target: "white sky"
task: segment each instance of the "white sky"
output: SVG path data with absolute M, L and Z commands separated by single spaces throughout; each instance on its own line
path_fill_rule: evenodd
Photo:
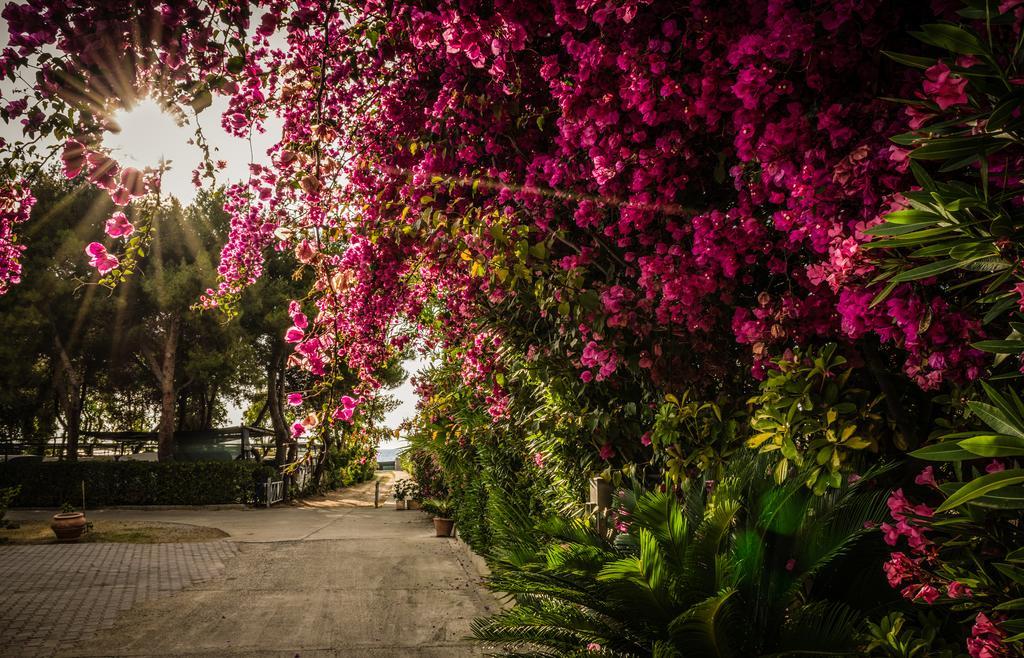
M 202 150 L 190 141 L 194 136 L 194 125 L 180 126 L 153 101 L 143 100 L 130 111 L 114 116 L 122 131 L 117 134 L 107 133 L 103 143 L 110 148 L 115 159 L 123 165 L 139 167 L 156 166 L 162 159 L 170 162 L 162 181 L 162 193 L 174 196 L 186 205 L 194 199 L 197 191 L 191 182 L 192 172 L 202 159 Z M 220 119 L 228 104 L 225 97 L 215 97 L 213 104 L 199 114 L 199 121 L 211 151 L 211 159 L 227 161 L 227 167 L 218 173 L 217 184 L 226 184 L 248 178 L 250 161 L 265 162 L 267 149 L 275 143 L 280 135 L 281 121 L 275 118 L 268 121 L 265 134 L 255 132 L 247 139 L 235 138 L 221 128 Z M 402 386 L 390 392 L 400 400 L 401 406 L 386 416 L 385 425 L 392 429 L 415 414 L 416 396 L 407 380 Z M 12 143 L 21 137 L 21 126 L 18 120 L 9 124 L 0 119 L 0 136 Z M 0 102 L 5 104 L 12 96 L 10 83 L 4 79 L 0 84 Z M 242 413 L 242 409 L 230 408 L 228 424 L 239 424 Z M 406 363 L 407 370 L 412 376 L 426 363 L 415 359 Z M 8 35 L 5 21 L 0 20 L 0 49 L 8 43 Z M 380 447 L 395 447 L 405 442 L 391 440 Z M 0 0 L 0 7 L 7 3 Z

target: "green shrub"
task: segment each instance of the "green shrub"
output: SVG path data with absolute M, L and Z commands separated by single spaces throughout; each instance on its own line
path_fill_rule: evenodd
M 20 492 L 11 504 L 19 506 L 58 507 L 67 502 L 80 505 L 82 498 L 82 483 L 85 482 L 85 504 L 91 508 L 114 505 L 192 505 L 246 503 L 256 502 L 259 483 L 264 482 L 268 476 L 277 478 L 276 471 L 270 466 L 248 461 L 216 462 L 90 462 L 19 462 L 0 464 L 0 487 L 20 487 Z
M 777 486 L 765 459 L 743 460 L 721 481 L 686 481 L 680 497 L 668 491 L 638 489 L 624 492 L 612 518 L 617 532 L 603 533 L 586 520 L 558 515 L 539 521 L 517 509 L 503 510 L 509 527 L 504 546 L 492 552 L 490 588 L 510 596 L 514 605 L 474 623 L 474 637 L 506 655 L 584 656 L 599 644 L 601 656 L 713 656 L 717 657 L 857 655 L 855 636 L 864 611 L 884 603 L 885 581 L 870 569 L 880 553 L 875 525 L 884 515 L 886 490 L 873 483 L 874 474 L 816 496 L 795 478 Z
M 315 478 L 310 478 L 301 489 L 293 494 L 301 497 L 320 494 L 361 483 L 373 479 L 377 464 L 373 457 L 372 450 L 365 446 L 358 446 L 340 447 L 331 445 L 328 449 L 318 482 Z
M 454 508 L 450 501 L 445 499 L 429 498 L 422 501 L 422 509 L 437 517 L 442 518 L 451 519 L 454 512 Z
M 0 488 L 0 527 L 4 527 L 3 521 L 7 510 L 13 500 L 18 496 L 21 487 L 14 487 Z
M 407 471 L 418 484 L 422 495 L 428 497 L 445 497 L 448 493 L 447 487 L 444 481 L 441 465 L 435 455 L 424 449 L 416 447 L 405 450 L 401 456 L 402 468 Z

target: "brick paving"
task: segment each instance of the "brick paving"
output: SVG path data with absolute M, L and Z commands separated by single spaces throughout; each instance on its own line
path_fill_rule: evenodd
M 122 613 L 144 602 L 168 596 L 185 588 L 221 576 L 228 562 L 239 553 L 234 543 L 226 541 L 196 543 L 138 544 L 97 543 L 89 544 L 0 546 L 0 656 L 23 658 L 50 656 L 62 649 L 66 650 L 100 630 L 111 627 Z

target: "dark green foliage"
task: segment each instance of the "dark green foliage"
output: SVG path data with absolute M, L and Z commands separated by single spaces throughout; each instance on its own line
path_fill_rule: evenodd
M 583 655 L 591 642 L 600 645 L 605 656 L 823 656 L 858 655 L 854 635 L 865 608 L 878 603 L 885 584 L 872 566 L 878 562 L 878 537 L 863 524 L 884 517 L 884 489 L 874 487 L 869 478 L 816 497 L 798 481 L 775 487 L 766 461 L 742 462 L 720 483 L 691 482 L 683 489 L 682 502 L 670 493 L 639 491 L 622 496 L 622 517 L 629 525 L 628 533 L 607 539 L 584 520 L 554 516 L 536 525 L 515 510 L 506 510 L 504 520 L 513 526 L 504 537 L 503 549 L 492 554 L 492 588 L 512 595 L 516 605 L 492 618 L 478 621 L 473 629 L 477 639 L 515 655 L 558 656 Z M 848 577 L 864 569 L 864 578 Z
M 88 508 L 116 505 L 193 505 L 247 503 L 256 502 L 258 487 L 269 476 L 276 478 L 274 468 L 253 461 L 156 463 L 152 462 L 19 462 L 0 463 L 0 486 L 20 486 L 20 493 L 12 504 L 18 506 L 58 507 L 67 502 L 80 506 L 82 500 L 82 483 L 85 482 L 85 503 Z
M 433 453 L 421 448 L 411 448 L 404 451 L 400 457 L 403 470 L 407 471 L 419 486 L 420 494 L 426 497 L 435 498 L 446 497 L 449 493 L 443 478 L 441 467 Z

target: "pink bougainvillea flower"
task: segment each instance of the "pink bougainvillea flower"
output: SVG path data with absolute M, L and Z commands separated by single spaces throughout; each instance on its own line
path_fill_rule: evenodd
M 939 62 L 925 71 L 925 79 L 923 86 L 926 95 L 944 110 L 952 106 L 965 104 L 969 101 L 965 90 L 968 80 L 954 75 L 944 62 Z
M 349 409 L 353 409 L 357 404 L 355 400 L 351 397 L 347 395 L 345 395 L 340 398 L 340 401 L 344 408 Z
M 300 422 L 295 422 L 291 427 L 291 431 L 292 437 L 296 438 L 301 436 L 305 433 L 306 429 L 304 425 Z
M 354 408 L 350 407 L 338 407 L 333 414 L 333 419 L 349 422 L 351 421 L 354 412 Z
M 591 382 L 594 378 L 594 374 L 589 370 L 585 370 L 580 374 L 580 378 L 583 382 L 587 383 Z
M 544 462 L 544 457 L 542 452 L 536 452 L 533 457 L 535 465 L 539 468 L 543 468 Z
M 985 471 L 990 474 L 1003 471 L 1006 469 L 1005 464 L 1001 461 L 997 459 L 994 459 L 986 466 Z
M 652 443 L 652 435 L 650 431 L 643 433 L 640 439 L 642 445 L 646 446 L 650 446 Z
M 90 257 L 89 265 L 97 269 L 100 274 L 105 274 L 116 268 L 119 263 L 118 258 L 108 253 L 105 247 L 101 243 L 93 242 L 86 247 L 85 251 Z
M 105 225 L 105 230 L 108 236 L 116 238 L 119 237 L 126 237 L 132 235 L 136 229 L 123 212 L 115 212 L 107 221 Z
M 303 340 L 304 336 L 305 336 L 304 331 L 300 328 L 293 326 L 286 331 L 285 338 L 286 342 L 293 343 L 297 343 Z
M 116 188 L 109 190 L 110 197 L 115 205 L 124 206 L 128 204 L 131 200 L 131 195 L 124 187 L 117 187 Z
M 791 558 L 786 562 L 785 567 L 786 571 L 792 572 L 796 566 L 796 562 L 795 558 Z
M 608 443 L 606 443 L 601 446 L 599 450 L 599 454 L 600 458 L 606 461 L 610 460 L 611 458 L 615 456 L 616 452 L 613 446 Z
M 883 565 L 883 569 L 886 574 L 887 579 L 891 587 L 897 587 L 906 581 L 912 581 L 916 579 L 919 569 L 918 565 L 921 560 L 920 558 L 912 559 L 902 552 L 895 552 L 890 554 L 890 560 Z
M 292 320 L 294 324 L 294 326 L 300 329 L 304 329 L 308 327 L 308 319 L 306 315 L 300 312 L 292 316 Z
M 934 477 L 934 470 L 933 466 L 926 466 L 915 478 L 915 483 L 919 485 L 937 487 L 937 483 Z
M 67 178 L 75 178 L 80 174 L 86 162 L 86 148 L 81 142 L 72 139 L 67 141 L 61 157 L 63 164 L 63 169 L 64 173 Z
M 299 392 L 288 393 L 287 400 L 288 404 L 292 406 L 301 406 L 303 402 L 303 393 Z
M 133 167 L 126 167 L 121 171 L 120 178 L 120 187 L 131 197 L 140 197 L 145 194 L 146 190 L 143 172 Z
M 85 249 L 85 253 L 90 256 L 95 258 L 95 257 L 103 255 L 107 253 L 106 249 L 104 245 L 98 242 L 92 242 L 87 245 Z
M 316 251 L 313 245 L 309 241 L 304 239 L 296 246 L 295 253 L 297 259 L 304 264 L 308 264 L 312 262 L 316 255 Z
M 967 641 L 968 652 L 971 658 L 1002 658 L 1008 654 L 1006 646 L 1001 640 L 1006 635 L 1004 631 L 994 624 L 985 613 L 979 611 L 972 629 L 971 637 Z
M 587 645 L 587 650 L 590 651 L 601 651 L 602 649 L 602 645 L 598 643 L 594 642 L 592 642 Z
M 321 190 L 322 186 L 321 180 L 314 175 L 311 174 L 304 177 L 300 182 L 300 184 L 304 192 L 311 195 L 315 194 Z
M 914 584 L 908 586 L 902 590 L 902 594 L 906 599 L 914 601 L 923 601 L 929 605 L 934 603 L 940 596 L 940 592 L 934 587 L 928 584 Z
M 1018 307 L 1024 312 L 1024 283 L 1019 283 L 1014 286 L 1014 291 L 1018 296 L 1018 301 L 1017 299 Z
M 956 599 L 969 598 L 973 596 L 972 590 L 965 585 L 955 580 L 947 584 L 947 596 L 952 599 Z

